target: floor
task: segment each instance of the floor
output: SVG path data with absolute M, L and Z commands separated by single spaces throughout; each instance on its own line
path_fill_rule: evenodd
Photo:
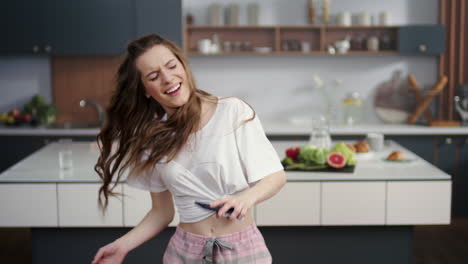
M 464 264 L 468 263 L 468 217 L 452 218 L 452 224 L 447 226 L 421 226 L 415 227 L 413 264 Z M 0 263 L 31 264 L 30 230 L 21 228 L 0 228 Z
M 468 263 L 468 217 L 452 218 L 452 224 L 444 226 L 419 226 L 415 228 L 413 264 L 464 264 Z

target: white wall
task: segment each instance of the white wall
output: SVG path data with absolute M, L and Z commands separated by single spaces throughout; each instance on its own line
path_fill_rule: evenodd
M 7 57 L 0 57 L 0 112 L 5 112 L 17 107 L 21 107 L 31 99 L 36 94 L 40 94 L 49 102 L 51 102 L 51 76 L 50 61 L 49 57 L 43 56 L 23 56 L 19 57 L 13 56 Z
M 325 80 L 339 79 L 343 82 L 336 95 L 336 104 L 349 91 L 359 91 L 366 100 L 366 115 L 368 122 L 380 122 L 373 111 L 373 93 L 377 85 L 389 79 L 395 70 L 402 70 L 405 76 L 409 73 L 413 73 L 421 85 L 429 85 L 437 80 L 437 57 L 395 56 L 293 56 L 194 56 L 189 59 L 199 88 L 218 95 L 232 95 L 240 97 L 252 104 L 263 120 L 286 120 L 290 117 L 307 115 L 308 113 L 321 111 L 323 105 L 320 93 L 312 88 L 312 74 L 317 73 Z M 183 0 L 184 17 L 187 12 L 193 13 L 196 24 L 208 24 L 208 5 L 215 2 L 225 5 L 236 2 L 240 5 L 240 24 L 246 24 L 245 11 L 247 3 L 255 2 L 260 5 L 260 25 L 306 25 L 306 0 L 270 0 L 266 1 L 244 0 Z M 330 0 L 330 13 L 334 14 L 346 10 L 355 13 L 363 11 L 375 15 L 384 10 L 390 13 L 394 25 L 420 24 L 438 24 L 438 0 Z

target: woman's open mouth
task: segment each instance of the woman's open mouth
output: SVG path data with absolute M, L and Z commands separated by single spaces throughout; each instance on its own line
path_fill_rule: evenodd
M 178 84 L 178 85 L 165 92 L 165 94 L 169 95 L 170 96 L 176 96 L 180 93 L 181 89 L 180 90 L 181 86 L 181 83 Z

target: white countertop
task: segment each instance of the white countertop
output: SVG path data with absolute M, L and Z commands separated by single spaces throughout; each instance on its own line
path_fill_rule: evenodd
M 331 126 L 331 135 L 364 135 L 373 132 L 382 133 L 386 135 L 468 135 L 468 126 L 454 127 L 431 127 L 420 125 L 410 125 L 402 124 L 398 125 L 380 124 L 364 124 L 355 126 L 341 126 L 339 125 Z M 94 136 L 99 133 L 99 129 L 54 129 L 25 127 L 0 127 L 0 135 L 20 135 L 29 136 L 33 135 L 44 136 Z M 310 131 L 310 126 L 306 124 L 302 124 L 283 122 L 261 121 L 267 135 L 272 136 L 300 136 L 309 135 Z
M 413 125 L 401 124 L 397 125 L 381 124 L 364 124 L 353 126 L 337 125 L 333 125 L 329 128 L 332 135 L 364 135 L 368 133 L 382 133 L 386 135 L 462 135 L 468 135 L 468 126 L 454 127 L 431 127 L 420 125 Z M 304 124 L 282 123 L 263 121 L 261 122 L 267 135 L 309 135 L 311 130 L 310 125 Z
M 287 172 L 288 177 L 288 181 L 351 181 L 410 180 L 451 180 L 450 176 L 403 147 L 387 140 L 385 149 L 379 153 L 369 153 L 358 156 L 358 162 L 354 173 L 310 172 Z M 58 143 L 52 143 L 32 154 L 12 167 L 8 169 L 0 175 L 0 183 L 21 183 L 44 182 L 100 182 L 100 179 L 94 170 L 94 166 L 97 160 L 98 154 L 98 150 L 95 143 L 79 142 L 72 143 L 73 169 L 65 170 L 61 170 L 59 166 L 58 153 L 61 147 Z M 382 158 L 387 156 L 392 150 L 403 150 L 412 161 L 407 163 L 397 163 L 384 161 Z M 306 142 L 301 141 L 273 141 L 273 145 L 279 154 L 280 158 L 284 158 L 284 152 L 288 147 L 304 145 Z
M 95 128 L 77 129 L 53 129 L 42 127 L 35 128 L 33 127 L 6 127 L 2 126 L 0 129 L 0 135 L 31 136 L 96 136 L 100 130 Z

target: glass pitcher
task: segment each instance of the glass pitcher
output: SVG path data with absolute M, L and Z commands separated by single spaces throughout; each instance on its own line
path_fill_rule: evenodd
M 355 92 L 352 92 L 347 94 L 343 101 L 343 116 L 344 122 L 346 125 L 350 125 L 350 126 L 358 124 L 362 121 L 362 106 L 363 106 L 361 97 L 359 93 Z

